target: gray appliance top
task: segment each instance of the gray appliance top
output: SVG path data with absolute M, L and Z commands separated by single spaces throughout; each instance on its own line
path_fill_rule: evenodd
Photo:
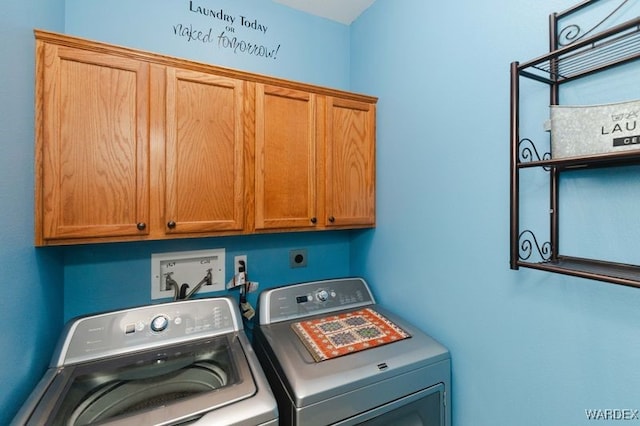
M 288 320 L 299 319 L 314 315 L 325 314 L 374 304 L 375 300 L 366 282 L 361 278 L 344 278 L 338 279 L 308 282 L 275 288 L 263 291 L 260 295 L 258 307 L 259 324 L 270 324 Z
M 56 367 L 105 358 L 168 345 L 175 345 L 199 339 L 221 335 L 243 329 L 235 301 L 230 297 L 218 297 L 174 302 L 140 307 L 83 317 L 69 322 L 64 330 L 51 362 L 51 367 Z
M 263 350 L 282 374 L 289 392 L 298 407 L 306 406 L 351 392 L 366 386 L 372 386 L 385 380 L 407 374 L 430 365 L 434 365 L 450 359 L 449 351 L 438 342 L 398 316 L 375 304 L 365 281 L 360 278 L 341 279 L 297 284 L 263 292 L 260 298 L 260 325 L 255 329 L 256 349 Z M 317 363 L 293 330 L 291 325 L 302 318 L 321 318 L 329 312 L 347 312 L 363 306 L 367 306 L 383 315 L 410 334 L 411 338 Z M 329 292 L 329 297 L 324 301 L 325 295 L 322 290 Z
M 244 331 L 236 300 L 228 296 L 174 302 L 133 308 L 84 317 L 70 321 L 62 335 L 50 367 L 14 419 L 11 425 L 42 424 L 61 406 L 61 417 L 85 416 L 97 412 L 107 418 L 111 406 L 126 406 L 129 414 L 109 419 L 109 424 L 169 424 L 199 417 L 198 424 L 234 425 L 249 424 L 277 425 L 277 405 L 267 381 Z M 84 391 L 92 396 L 83 400 Z

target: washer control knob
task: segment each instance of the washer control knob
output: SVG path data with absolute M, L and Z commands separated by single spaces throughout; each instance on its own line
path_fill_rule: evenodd
M 325 290 L 321 290 L 317 292 L 316 296 L 319 301 L 323 302 L 327 301 L 329 297 L 329 293 Z
M 157 315 L 159 316 L 154 317 L 150 325 L 151 330 L 155 332 L 161 332 L 165 330 L 168 326 L 169 322 L 168 318 L 164 315 Z

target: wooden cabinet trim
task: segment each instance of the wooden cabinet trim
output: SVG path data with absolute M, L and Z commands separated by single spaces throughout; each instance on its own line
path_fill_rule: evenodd
M 315 93 L 320 95 L 333 96 L 342 99 L 349 99 L 369 103 L 376 103 L 379 98 L 371 96 L 299 82 L 223 67 L 145 51 L 126 47 L 113 45 L 97 41 L 36 29 L 34 32 L 36 39 L 58 45 L 84 49 L 132 58 L 162 65 L 198 71 L 270 85 Z

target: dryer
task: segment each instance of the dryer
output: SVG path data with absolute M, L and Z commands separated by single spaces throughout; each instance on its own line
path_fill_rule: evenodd
M 253 346 L 266 374 L 279 405 L 279 417 L 282 425 L 312 426 L 365 424 L 380 425 L 451 426 L 451 364 L 449 351 L 441 344 L 402 318 L 378 305 L 363 278 L 343 278 L 339 279 L 301 283 L 267 290 L 261 293 L 258 306 L 259 325 L 255 328 Z

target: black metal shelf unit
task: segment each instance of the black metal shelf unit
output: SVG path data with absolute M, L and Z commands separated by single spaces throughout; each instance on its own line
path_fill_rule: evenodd
M 524 267 L 640 288 L 640 266 L 606 261 L 561 255 L 558 251 L 559 244 L 559 181 L 561 173 L 577 169 L 597 167 L 615 167 L 640 163 L 640 151 L 626 151 L 621 153 L 592 155 L 568 158 L 552 159 L 550 151 L 541 155 L 533 142 L 520 136 L 520 79 L 525 78 L 549 85 L 550 105 L 559 105 L 559 91 L 562 84 L 604 71 L 640 59 L 640 17 L 588 36 L 592 29 L 580 37 L 571 25 L 560 30 L 558 23 L 601 0 L 587 0 L 563 12 L 551 14 L 549 18 L 550 53 L 523 63 L 515 62 L 511 63 L 511 105 L 510 136 L 511 140 L 510 167 L 510 267 L 515 270 Z M 531 230 L 520 230 L 520 170 L 533 167 L 543 168 L 549 174 L 549 218 L 550 222 L 549 241 L 541 244 Z M 529 260 L 535 250 L 538 261 Z M 594 29 L 611 16 L 611 14 L 594 27 Z M 618 9 L 627 2 L 623 0 Z

